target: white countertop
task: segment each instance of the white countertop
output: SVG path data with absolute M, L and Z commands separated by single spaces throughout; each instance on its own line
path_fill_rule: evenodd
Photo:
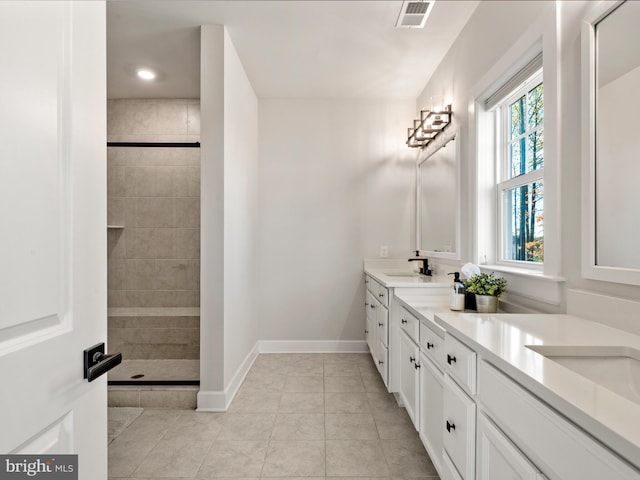
M 441 326 L 516 381 L 634 465 L 640 469 L 640 405 L 633 402 L 526 347 L 526 345 L 567 346 L 605 346 L 626 347 L 640 351 L 640 336 L 635 335 L 600 324 L 569 315 L 531 314 L 485 314 L 447 313 L 437 312 L 435 321 Z M 418 307 L 414 312 L 421 313 Z

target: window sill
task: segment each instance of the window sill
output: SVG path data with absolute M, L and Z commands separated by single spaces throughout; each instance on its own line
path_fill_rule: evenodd
M 483 271 L 487 271 L 507 273 L 524 277 L 540 280 L 558 283 L 564 283 L 567 278 L 562 277 L 546 275 L 540 270 L 521 268 L 503 265 L 479 265 L 479 268 Z
M 500 272 L 507 281 L 507 296 L 510 303 L 542 311 L 554 311 L 563 304 L 564 298 L 564 284 L 566 280 L 564 277 L 552 276 L 546 275 L 540 270 L 527 269 L 503 265 L 479 265 L 480 269 L 485 273 Z M 546 303 L 547 307 L 542 306 Z

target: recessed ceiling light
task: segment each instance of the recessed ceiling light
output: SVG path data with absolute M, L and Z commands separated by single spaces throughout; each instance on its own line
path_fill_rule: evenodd
M 137 72 L 138 77 L 144 80 L 153 80 L 156 76 L 156 74 L 152 71 L 148 69 L 138 69 Z

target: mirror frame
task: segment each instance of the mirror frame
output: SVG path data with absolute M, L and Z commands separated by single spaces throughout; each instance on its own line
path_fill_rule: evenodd
M 460 183 L 461 171 L 460 165 L 461 161 L 461 137 L 460 128 L 456 127 L 447 132 L 443 132 L 436 143 L 437 149 L 431 150 L 425 158 L 418 160 L 416 164 L 416 236 L 416 250 L 418 250 L 420 255 L 429 257 L 453 260 L 461 260 L 461 255 L 460 251 L 461 247 L 461 185 Z M 456 165 L 456 199 L 457 203 L 455 223 L 456 231 L 454 242 L 455 246 L 455 252 L 449 252 L 426 250 L 421 248 L 420 194 L 420 166 L 443 148 L 447 143 L 455 139 L 456 141 L 455 147 Z
M 640 269 L 606 266 L 596 264 L 596 121 L 596 54 L 595 33 L 596 25 L 614 10 L 618 8 L 624 1 L 620 0 L 613 3 L 608 2 L 597 4 L 588 18 L 583 21 L 581 34 L 582 68 L 582 159 L 582 277 L 589 279 L 636 285 L 640 285 Z

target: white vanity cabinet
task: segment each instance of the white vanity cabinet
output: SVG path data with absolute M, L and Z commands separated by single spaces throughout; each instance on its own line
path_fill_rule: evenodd
M 442 477 L 466 480 L 496 480 L 500 479 L 527 480 L 601 480 L 605 478 L 620 480 L 640 480 L 640 472 L 617 456 L 595 439 L 496 367 L 447 330 L 444 343 L 445 367 L 444 384 Z
M 374 362 L 384 382 L 385 386 L 388 385 L 388 371 L 389 361 L 388 340 L 389 336 L 388 332 L 389 316 L 388 304 L 389 302 L 389 290 L 367 274 L 365 278 L 365 284 L 367 288 L 365 304 L 366 312 L 366 318 L 365 335 L 368 346 Z
M 550 480 L 599 480 L 603 479 L 630 480 L 640 480 L 640 472 L 622 460 L 588 434 L 485 360 L 478 364 L 478 400 L 480 408 L 505 434 L 502 440 L 513 448 L 511 469 L 515 469 L 517 463 L 514 459 L 518 453 L 525 461 L 535 464 Z M 477 468 L 486 468 L 482 463 Z

